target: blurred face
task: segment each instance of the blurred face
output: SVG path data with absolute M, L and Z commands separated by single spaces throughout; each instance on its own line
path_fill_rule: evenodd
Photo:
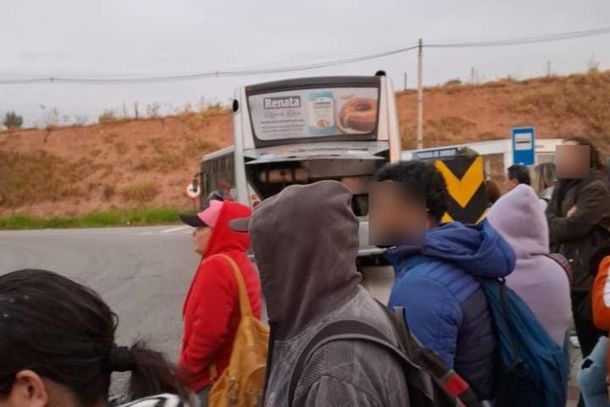
M 590 171 L 590 147 L 585 145 L 579 145 L 574 142 L 568 141 L 556 147 L 556 173 L 558 179 L 577 179 L 587 177 Z
M 369 199 L 369 208 L 370 244 L 382 246 L 394 246 L 417 241 L 422 237 L 426 229 L 431 226 L 428 220 L 428 213 L 422 198 L 406 195 L 404 186 L 399 183 L 390 182 L 371 183 Z
M 193 232 L 193 250 L 198 254 L 203 256 L 207 249 L 212 232 L 212 228 L 206 227 L 202 227 L 200 228 L 196 228 Z

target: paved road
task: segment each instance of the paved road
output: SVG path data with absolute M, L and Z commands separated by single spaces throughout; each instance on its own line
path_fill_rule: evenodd
M 182 323 L 180 315 L 183 299 L 199 259 L 191 250 L 189 227 L 162 227 L 18 231 L 0 231 L 0 274 L 23 268 L 42 268 L 55 271 L 89 285 L 101 294 L 120 318 L 117 343 L 128 345 L 138 339 L 144 339 L 152 346 L 168 354 L 170 358 L 175 359 L 180 346 Z M 387 290 L 392 278 L 391 269 L 378 268 L 366 270 L 367 286 L 380 299 L 387 299 Z
M 181 309 L 183 299 L 199 259 L 190 249 L 190 229 L 186 227 L 156 227 L 132 228 L 56 230 L 24 231 L 0 231 L 0 274 L 23 268 L 43 268 L 55 271 L 84 283 L 98 291 L 120 317 L 117 342 L 122 345 L 129 345 L 135 340 L 144 339 L 153 347 L 166 353 L 170 358 L 175 360 L 179 351 L 182 326 Z M 387 267 L 375 267 L 364 270 L 365 285 L 374 296 L 385 302 L 393 277 L 391 269 Z M 567 406 L 575 406 L 572 400 Z

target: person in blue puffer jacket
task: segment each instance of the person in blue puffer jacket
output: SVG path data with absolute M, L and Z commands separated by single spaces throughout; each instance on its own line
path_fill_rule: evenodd
M 375 193 L 371 206 L 371 223 L 379 236 L 385 236 L 385 243 L 391 239 L 393 246 L 384 253 L 395 269 L 396 278 L 390 296 L 389 305 L 404 307 L 408 326 L 423 345 L 435 351 L 448 366 L 452 368 L 468 382 L 480 400 L 493 400 L 496 337 L 486 298 L 477 279 L 484 278 L 502 278 L 511 273 L 515 265 L 515 255 L 511 248 L 486 220 L 476 226 L 453 222 L 442 224 L 441 220 L 447 208 L 449 198 L 444 178 L 433 165 L 420 161 L 409 161 L 384 166 L 375 176 L 376 186 L 382 186 L 383 194 Z

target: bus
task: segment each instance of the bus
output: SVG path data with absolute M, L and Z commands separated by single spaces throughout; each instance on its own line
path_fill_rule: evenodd
M 359 234 L 360 240 L 359 259 L 380 261 L 381 249 L 368 244 L 368 204 L 367 185 L 373 174 L 386 163 L 400 161 L 401 146 L 395 96 L 390 79 L 381 71 L 373 76 L 348 76 L 303 78 L 270 82 L 242 87 L 236 91 L 233 103 L 233 145 L 203 156 L 197 182 L 200 187 L 200 206 L 206 205 L 210 195 L 216 192 L 253 207 L 290 185 L 311 183 L 322 180 L 336 180 L 342 182 L 353 192 L 352 207 L 360 222 Z

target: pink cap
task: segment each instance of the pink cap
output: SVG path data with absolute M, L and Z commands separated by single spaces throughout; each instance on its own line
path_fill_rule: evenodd
M 206 225 L 212 228 L 214 228 L 217 222 L 222 208 L 225 201 L 211 200 L 208 207 L 202 211 L 197 214 L 197 217 Z

